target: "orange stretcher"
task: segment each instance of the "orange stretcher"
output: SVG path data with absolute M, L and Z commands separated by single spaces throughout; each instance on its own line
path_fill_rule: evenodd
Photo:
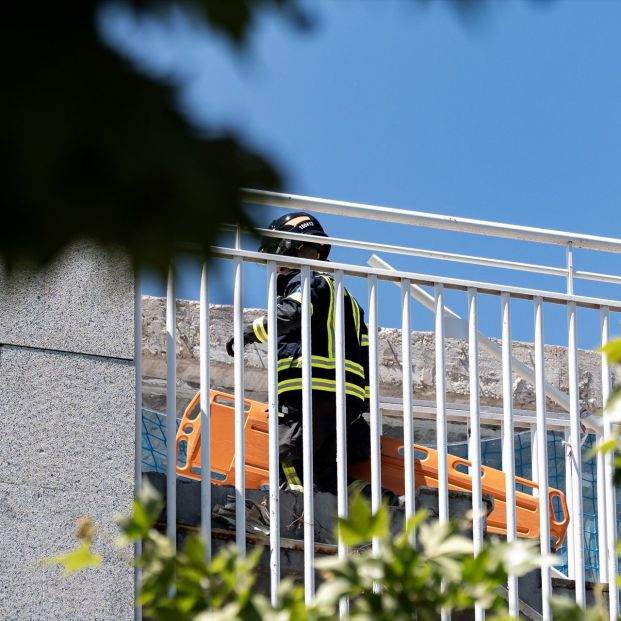
M 235 485 L 234 455 L 234 396 L 220 391 L 210 390 L 211 418 L 211 482 L 218 485 Z M 266 489 L 269 485 L 268 444 L 268 413 L 266 404 L 245 399 L 245 483 L 247 489 Z M 185 411 L 176 436 L 177 460 L 177 474 L 196 480 L 201 480 L 201 446 L 200 393 L 196 393 Z M 516 527 L 518 538 L 538 538 L 540 533 L 540 517 L 539 498 L 535 494 L 539 488 L 535 482 L 516 476 Z M 487 518 L 487 531 L 506 536 L 506 509 L 505 474 L 501 471 L 482 465 L 481 470 L 482 493 L 494 497 L 494 506 Z M 399 440 L 381 436 L 381 460 L 382 486 L 398 495 L 404 494 L 404 444 Z M 556 488 L 548 488 L 548 499 L 551 545 L 554 550 L 558 549 L 566 536 L 569 518 L 565 495 Z M 434 449 L 414 444 L 415 488 L 423 486 L 438 488 L 438 454 Z M 472 492 L 472 476 L 468 473 L 471 463 L 465 459 L 448 454 L 448 476 L 449 490 Z M 349 476 L 366 481 L 371 480 L 370 461 L 349 467 Z M 185 460 L 180 464 L 180 449 L 185 442 Z

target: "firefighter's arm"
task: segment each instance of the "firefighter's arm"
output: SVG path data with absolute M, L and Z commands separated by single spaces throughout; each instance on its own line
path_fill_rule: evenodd
M 260 342 L 262 343 L 267 341 L 267 325 L 265 316 L 259 316 L 250 324 L 246 325 L 243 332 L 243 345 L 256 342 Z M 234 337 L 230 337 L 226 344 L 226 350 L 229 356 L 234 357 Z
M 286 335 L 296 330 L 299 330 L 301 325 L 301 291 L 296 290 L 286 296 L 278 298 L 276 306 L 277 329 L 278 335 Z M 251 343 L 266 343 L 268 339 L 268 327 L 266 315 L 261 315 L 255 319 L 252 323 L 247 325 L 244 330 L 244 345 Z M 231 357 L 234 355 L 233 348 L 233 339 L 231 338 L 227 343 L 227 351 Z M 313 304 L 311 301 L 311 315 L 313 310 Z M 311 294 L 311 300 L 315 296 Z

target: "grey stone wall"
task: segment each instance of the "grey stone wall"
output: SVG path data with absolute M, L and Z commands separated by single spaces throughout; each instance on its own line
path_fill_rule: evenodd
M 199 357 L 199 305 L 196 301 L 177 300 L 177 379 L 183 398 L 193 395 L 198 381 Z M 148 394 L 157 395 L 158 380 L 166 378 L 165 349 L 165 300 L 145 295 L 143 299 L 143 348 L 144 372 Z M 233 359 L 228 356 L 224 347 L 233 330 L 232 307 L 227 305 L 210 305 L 210 355 L 212 384 L 224 390 L 233 390 Z M 387 397 L 402 397 L 401 329 L 379 328 L 380 393 Z M 433 332 L 412 332 L 413 391 L 416 399 L 435 400 L 435 349 Z M 467 403 L 469 398 L 468 343 L 461 339 L 446 339 L 446 381 L 448 401 L 458 403 Z M 267 350 L 265 345 L 253 344 L 245 347 L 245 391 L 249 399 L 267 400 Z M 480 354 L 480 402 L 485 405 L 502 406 L 502 373 L 499 363 L 483 350 Z M 600 354 L 592 351 L 579 350 L 580 379 L 580 398 L 601 400 Z M 565 347 L 548 345 L 545 349 L 546 380 L 564 391 L 568 391 L 567 351 Z M 534 387 L 514 375 L 513 390 L 514 408 L 533 409 L 535 402 Z M 513 342 L 513 356 L 532 367 L 534 363 L 532 343 Z M 244 313 L 244 321 L 248 322 L 266 311 L 259 309 L 247 309 Z M 548 409 L 558 410 L 551 401 Z
M 143 358 L 144 370 L 143 385 L 145 406 L 162 411 L 165 407 L 166 382 L 165 345 L 165 299 L 143 296 Z M 199 308 L 198 302 L 179 300 L 177 304 L 177 409 L 180 416 L 199 385 Z M 210 308 L 210 369 L 212 386 L 233 393 L 233 359 L 225 352 L 225 344 L 233 331 L 232 306 L 213 304 Z M 435 401 L 435 346 L 433 332 L 412 332 L 413 398 Z M 402 397 L 401 330 L 381 328 L 379 332 L 380 394 L 384 397 Z M 454 403 L 469 403 L 468 343 L 461 339 L 447 339 L 445 347 L 446 357 L 446 384 L 448 401 Z M 253 344 L 245 347 L 245 393 L 247 398 L 267 401 L 267 370 L 266 345 Z M 502 407 L 502 366 L 486 352 L 480 351 L 480 399 L 482 405 Z M 579 350 L 579 375 L 580 397 L 585 400 L 594 399 L 598 406 L 601 401 L 601 375 L 599 354 L 593 351 Z M 566 347 L 545 346 L 545 362 L 546 380 L 568 393 L 568 360 Z M 535 387 L 514 375 L 513 380 L 513 402 L 515 408 L 533 410 L 535 406 Z M 422 443 L 435 442 L 434 422 L 415 419 L 415 435 Z M 534 364 L 533 343 L 513 342 L 513 355 L 532 368 Z M 401 433 L 401 414 L 384 416 L 384 434 Z M 456 423 L 449 424 L 449 441 L 462 441 L 465 436 L 465 426 Z M 243 321 L 249 322 L 265 310 L 246 309 Z M 484 436 L 497 436 L 497 429 L 483 429 Z M 556 404 L 548 400 L 548 410 L 561 410 Z
M 23 274 L 9 281 L 0 273 L 0 533 L 0 618 L 15 621 L 41 619 L 85 620 L 128 620 L 133 618 L 133 570 L 112 544 L 117 534 L 114 517 L 130 508 L 134 481 L 134 447 L 133 278 L 128 263 L 122 258 L 109 259 L 85 244 L 73 246 L 53 267 L 43 273 Z M 43 559 L 72 549 L 77 542 L 73 534 L 77 517 L 91 515 L 100 529 L 94 549 L 105 557 L 102 568 L 64 576 L 60 567 L 42 565 Z

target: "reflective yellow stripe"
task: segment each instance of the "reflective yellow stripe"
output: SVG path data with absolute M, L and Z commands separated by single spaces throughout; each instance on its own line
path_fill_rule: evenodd
M 336 392 L 336 381 L 332 380 L 312 377 L 312 390 L 331 392 Z M 278 382 L 278 394 L 296 390 L 302 390 L 302 378 L 294 378 Z M 365 390 L 362 388 L 352 383 L 346 381 L 345 386 L 345 394 L 357 397 L 363 400 L 365 399 Z
M 295 301 L 296 301 L 301 304 L 302 302 L 302 295 L 301 291 L 297 291 L 286 297 Z M 313 305 L 314 304 L 310 303 L 310 310 L 311 316 L 313 313 Z
M 360 342 L 361 346 L 369 346 L 369 340 L 368 335 L 364 334 L 363 334 Z
M 346 292 L 350 299 L 352 309 L 352 313 L 354 321 L 356 337 L 360 343 L 360 309 L 358 304 L 356 300 L 350 295 L 348 291 Z
M 370 388 L 369 386 L 365 386 L 365 397 L 368 399 L 370 399 Z
M 303 486 L 295 469 L 292 465 L 283 463 L 282 468 L 290 488 L 295 491 L 303 491 Z
M 333 290 L 334 284 L 332 280 L 329 276 L 322 274 L 322 276 L 328 285 L 329 289 L 330 299 L 327 320 L 328 353 L 329 359 L 334 359 L 334 351 L 333 347 L 334 339 L 334 330 L 335 326 L 334 321 L 334 292 Z
M 348 492 L 353 495 L 354 494 L 362 494 L 363 490 L 371 484 L 369 482 L 358 479 L 355 479 L 349 483 L 348 488 Z
M 312 367 L 333 370 L 336 368 L 336 363 L 335 359 L 331 359 L 317 355 L 313 355 L 311 359 Z M 283 371 L 292 368 L 302 368 L 302 357 L 294 358 L 290 357 L 277 360 L 278 371 Z M 356 374 L 363 378 L 364 378 L 364 369 L 361 364 L 345 359 L 345 367 L 346 371 Z
M 268 336 L 263 323 L 264 316 L 256 318 L 253 322 L 253 331 L 257 339 L 260 343 L 264 343 L 268 341 Z

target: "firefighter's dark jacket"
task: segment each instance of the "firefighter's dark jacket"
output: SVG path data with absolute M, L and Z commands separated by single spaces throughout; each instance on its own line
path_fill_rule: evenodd
M 302 296 L 301 275 L 299 270 L 293 270 L 287 274 L 278 276 L 277 321 L 278 367 L 278 395 L 281 402 L 300 402 L 302 388 L 302 357 L 301 334 Z M 312 391 L 336 392 L 335 334 L 336 330 L 335 307 L 336 296 L 334 278 L 329 274 L 312 272 L 310 286 L 311 317 Z M 345 387 L 348 409 L 353 406 L 362 411 L 367 402 L 369 393 L 368 380 L 368 331 L 364 321 L 364 312 L 351 294 L 346 289 L 344 294 L 345 354 Z M 244 341 L 266 343 L 268 338 L 266 315 L 259 317 L 245 329 Z

